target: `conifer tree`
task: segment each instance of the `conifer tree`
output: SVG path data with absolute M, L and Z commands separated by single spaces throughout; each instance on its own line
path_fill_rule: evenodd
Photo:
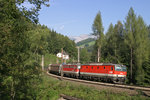
M 92 24 L 93 36 L 94 34 L 97 38 L 95 45 L 95 46 L 98 51 L 97 50 L 98 54 L 98 57 L 97 58 L 99 63 L 101 56 L 101 49 L 104 43 L 104 34 L 103 33 L 104 29 L 102 23 L 101 14 L 99 11 L 94 20 L 93 26 Z
M 143 20 L 140 16 L 137 18 L 134 12 L 133 8 L 130 8 L 126 21 L 125 26 L 125 31 L 126 35 L 125 42 L 128 46 L 130 50 L 130 82 L 132 82 L 138 84 L 142 84 L 144 81 L 144 71 L 142 65 L 146 58 L 147 60 L 148 56 L 148 33 L 146 25 Z
M 124 42 L 123 41 L 124 37 L 123 30 L 123 25 L 119 20 L 118 22 L 114 27 L 112 26 L 114 25 L 110 24 L 107 34 L 106 32 L 106 48 L 107 46 L 106 54 L 108 54 L 108 57 L 107 58 L 111 61 L 109 62 L 116 63 L 120 63 L 122 60 L 121 56 L 122 56 L 121 52 L 123 47 Z
M 135 29 L 136 25 L 136 16 L 134 12 L 133 8 L 130 8 L 129 13 L 128 11 L 128 16 L 126 18 L 125 29 L 126 37 L 125 42 L 128 46 L 130 50 L 130 54 L 129 52 L 130 56 L 130 80 L 132 83 L 134 79 L 133 78 L 133 68 L 135 69 L 137 69 L 133 67 L 133 59 L 134 48 L 135 44 L 134 46 L 135 42 L 134 38 L 135 34 L 135 31 L 136 27 Z
M 108 58 L 104 60 L 107 62 L 112 62 L 112 50 L 113 52 L 112 48 L 113 50 L 112 45 L 112 39 L 114 32 L 114 28 L 112 22 L 109 26 L 108 30 L 105 36 L 106 45 L 105 46 L 105 51 L 104 49 L 105 53 L 104 56 L 105 54 L 104 58 Z
M 142 17 L 140 16 L 138 16 L 137 21 L 136 28 L 135 43 L 135 47 L 136 45 L 135 50 L 135 63 L 136 61 L 135 66 L 137 67 L 135 77 L 137 84 L 143 84 L 144 80 L 144 71 L 142 66 L 143 62 L 145 62 L 146 59 L 148 59 L 148 41 L 149 43 L 148 38 L 148 32 L 146 24 L 144 22 Z

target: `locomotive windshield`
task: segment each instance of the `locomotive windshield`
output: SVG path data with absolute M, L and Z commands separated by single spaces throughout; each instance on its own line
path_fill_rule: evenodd
M 115 68 L 116 71 L 126 71 L 126 66 L 122 65 L 116 65 Z
M 122 65 L 122 71 L 127 71 L 126 66 Z

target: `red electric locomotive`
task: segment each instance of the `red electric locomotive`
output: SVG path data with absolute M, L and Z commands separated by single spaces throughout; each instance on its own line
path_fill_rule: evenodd
M 63 75 L 66 76 L 73 77 L 77 77 L 78 79 L 79 75 L 80 64 L 50 64 L 48 70 L 49 68 L 49 72 L 60 75 L 61 73 L 61 71 L 63 71 Z
M 81 65 L 75 64 L 66 64 L 62 65 L 63 67 L 63 74 L 66 76 L 75 77 L 79 77 L 79 67 L 77 67 Z
M 127 73 L 126 70 L 126 66 L 117 64 L 105 63 L 92 63 L 90 64 L 85 64 L 81 65 L 80 72 L 80 77 L 85 78 L 95 79 L 100 80 L 110 81 L 117 82 L 124 82 L 126 78 Z

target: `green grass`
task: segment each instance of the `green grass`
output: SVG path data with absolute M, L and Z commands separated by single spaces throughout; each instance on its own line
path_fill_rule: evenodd
M 94 45 L 95 43 L 95 39 L 89 38 L 84 40 L 83 40 L 77 43 L 76 45 L 80 47 L 86 47 L 87 44 L 89 46 L 87 47 Z
M 48 76 L 43 76 L 43 81 L 39 87 L 40 91 L 38 95 L 38 96 L 37 100 L 58 100 L 60 94 L 63 94 L 79 98 L 83 100 L 150 100 L 150 99 L 139 94 L 140 95 L 131 96 L 126 93 L 113 93 L 112 91 L 108 90 L 98 90 L 92 87 L 89 87 L 82 85 L 77 84 L 64 81 L 60 81 Z
M 86 47 L 86 44 L 88 44 L 88 47 L 94 45 L 95 43 L 95 41 L 90 41 L 92 42 L 89 42 L 85 44 L 79 45 L 79 47 Z
M 90 46 L 95 44 L 95 41 L 90 42 L 88 43 L 89 45 Z

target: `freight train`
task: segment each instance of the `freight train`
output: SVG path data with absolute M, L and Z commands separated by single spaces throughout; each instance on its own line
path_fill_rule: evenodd
M 126 66 L 124 65 L 119 64 L 105 63 L 95 63 L 83 64 L 77 63 L 75 64 L 50 64 L 49 67 L 49 72 L 52 73 L 60 75 L 63 74 L 63 76 L 67 76 L 72 77 L 84 79 L 97 80 L 117 83 L 121 83 L 125 82 L 125 81 L 127 74 Z

